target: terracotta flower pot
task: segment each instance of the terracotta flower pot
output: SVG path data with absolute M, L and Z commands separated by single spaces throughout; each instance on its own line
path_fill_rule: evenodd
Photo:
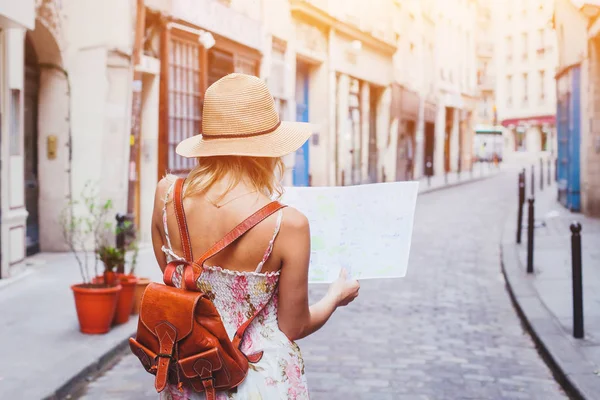
M 141 299 L 144 292 L 146 288 L 151 281 L 147 278 L 139 278 L 135 288 L 132 311 L 132 315 L 135 315 L 139 313 L 139 309 L 141 305 Z
M 88 334 L 103 334 L 109 331 L 114 318 L 119 295 L 122 288 L 121 285 L 109 287 L 100 287 L 88 284 L 80 284 L 71 286 L 74 295 L 75 304 L 81 332 Z
M 120 284 L 123 288 L 120 292 L 113 324 L 122 324 L 128 321 L 130 317 L 132 309 L 136 287 L 138 281 L 137 277 L 130 275 L 118 274 L 117 278 Z

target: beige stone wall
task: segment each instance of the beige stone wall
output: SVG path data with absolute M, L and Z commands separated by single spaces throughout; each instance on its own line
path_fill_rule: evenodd
M 558 60 L 558 56 L 556 35 L 549 24 L 554 10 L 554 0 L 525 0 L 513 2 L 509 5 L 497 1 L 493 2 L 493 12 L 497 18 L 495 36 L 496 94 L 499 120 L 547 115 L 554 115 L 556 106 L 556 94 L 554 76 Z M 527 73 L 527 87 L 524 82 L 523 73 Z M 545 71 L 542 79 L 539 71 Z M 540 97 L 543 91 L 544 97 Z
M 585 76 L 582 72 L 582 82 L 584 77 L 588 85 L 581 87 L 587 87 L 586 100 L 586 119 L 582 119 L 582 126 L 587 125 L 585 137 L 582 133 L 581 154 L 581 189 L 582 209 L 584 213 L 594 216 L 600 216 L 600 97 L 600 39 L 596 37 L 589 41 L 589 65 L 584 62 L 585 70 Z

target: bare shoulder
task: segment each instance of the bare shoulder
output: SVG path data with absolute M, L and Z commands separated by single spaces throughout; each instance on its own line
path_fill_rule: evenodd
M 159 199 L 163 199 L 163 201 L 165 197 L 167 192 L 172 184 L 176 181 L 177 177 L 173 175 L 169 174 L 168 174 L 159 181 L 157 185 L 156 192 L 156 198 Z
M 309 222 L 307 218 L 303 213 L 296 209 L 292 207 L 287 207 L 284 209 L 284 213 L 281 227 L 282 231 L 295 232 L 295 233 L 304 232 L 309 230 Z

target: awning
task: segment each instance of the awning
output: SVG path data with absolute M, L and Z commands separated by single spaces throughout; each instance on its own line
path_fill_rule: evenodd
M 524 125 L 555 125 L 555 115 L 546 115 L 544 116 L 537 116 L 521 118 L 506 119 L 502 121 L 502 125 L 506 127 Z

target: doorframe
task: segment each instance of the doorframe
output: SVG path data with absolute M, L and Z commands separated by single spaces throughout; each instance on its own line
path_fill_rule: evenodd
M 303 104 L 304 108 L 300 119 L 298 119 L 298 104 L 296 101 L 296 121 L 304 122 L 308 122 L 310 117 L 309 110 L 310 105 L 309 100 L 310 96 L 309 92 L 310 88 L 310 65 L 307 64 L 297 60 L 296 67 L 296 81 L 301 74 L 303 78 L 302 86 L 303 88 Z M 302 153 L 304 168 L 302 179 L 298 177 L 299 172 L 296 167 L 298 163 L 296 158 L 294 164 L 294 170 L 292 176 L 292 180 L 293 186 L 310 186 L 310 159 L 309 155 L 310 149 L 310 144 L 307 140 L 296 152 L 295 157 L 299 156 L 299 150 L 302 149 Z

